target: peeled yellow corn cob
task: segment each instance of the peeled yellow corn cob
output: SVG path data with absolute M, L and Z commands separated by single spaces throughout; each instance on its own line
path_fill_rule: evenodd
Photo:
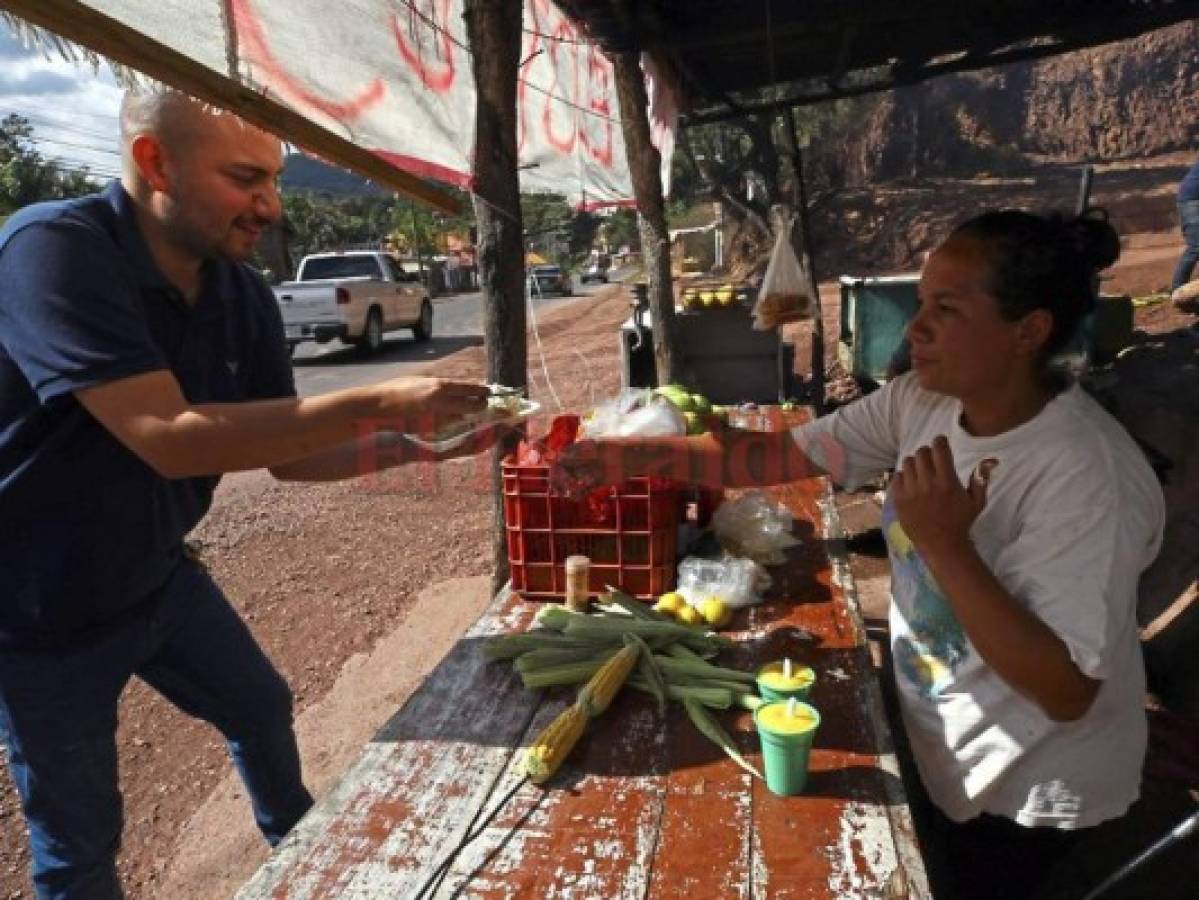
M 582 734 L 588 720 L 587 711 L 577 704 L 572 704 L 554 719 L 537 737 L 531 746 L 526 750 L 524 758 L 524 771 L 534 783 L 543 783 L 551 777 L 575 745 Z
M 627 679 L 637 662 L 640 650 L 636 645 L 626 646 L 613 655 L 595 674 L 587 684 L 580 690 L 576 703 L 584 708 L 590 717 L 595 718 L 604 712 Z
M 542 783 L 551 777 L 582 735 L 588 719 L 602 714 L 625 682 L 640 657 L 640 649 L 635 643 L 621 649 L 611 656 L 580 691 L 574 704 L 563 712 L 541 732 L 524 755 L 524 771 L 534 783 Z

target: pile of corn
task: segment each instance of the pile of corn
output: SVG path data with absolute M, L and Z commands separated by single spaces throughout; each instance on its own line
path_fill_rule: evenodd
M 733 741 L 709 710 L 731 708 L 734 704 L 752 710 L 761 703 L 755 692 L 755 675 L 708 662 L 731 642 L 708 630 L 679 624 L 616 590 L 607 594 L 608 607 L 597 614 L 576 613 L 559 606 L 544 606 L 536 617 L 539 628 L 520 634 L 495 637 L 485 647 L 485 653 L 491 660 L 513 660 L 525 686 L 532 689 L 583 684 L 576 701 L 540 734 L 524 756 L 524 769 L 537 784 L 550 778 L 581 736 L 588 720 L 601 714 L 627 680 L 629 686 L 652 695 L 663 712 L 670 701 L 682 703 L 695 727 L 750 773 L 762 777 L 738 752 Z

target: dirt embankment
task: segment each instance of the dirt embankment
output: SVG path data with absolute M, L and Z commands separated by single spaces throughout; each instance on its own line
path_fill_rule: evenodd
M 1192 152 L 1199 143 L 1199 23 L 1189 22 L 1114 44 L 1039 61 L 1022 62 L 983 71 L 943 77 L 862 101 L 862 120 L 856 123 L 847 147 L 834 149 L 844 160 L 843 173 L 850 184 L 865 184 L 896 178 L 1013 173 L 1034 164 L 1134 160 L 1180 151 Z

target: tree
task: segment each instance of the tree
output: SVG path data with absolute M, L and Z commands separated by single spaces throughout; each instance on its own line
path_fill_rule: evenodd
M 610 248 L 617 250 L 625 246 L 635 249 L 640 249 L 640 236 L 638 227 L 636 210 L 628 208 L 617 208 L 603 221 L 599 228 L 601 240 Z
M 671 212 L 676 215 L 703 199 L 720 201 L 724 215 L 743 239 L 730 242 L 734 259 L 740 246 L 755 250 L 768 245 L 771 237 L 770 208 L 782 201 L 794 202 L 793 169 L 786 154 L 780 154 L 779 147 L 788 147 L 788 122 L 783 112 L 768 110 L 745 114 L 740 118 L 682 129 L 672 171 Z M 841 188 L 846 164 L 837 157 L 846 137 L 870 104 L 877 102 L 872 98 L 855 98 L 795 109 L 793 113 L 799 146 L 804 152 L 815 204 Z M 789 93 L 787 85 L 761 89 L 758 99 L 766 100 Z
M 0 121 L 0 214 L 6 215 L 22 207 L 35 202 L 80 196 L 97 191 L 100 186 L 85 167 L 81 170 L 66 170 L 56 163 L 45 159 L 32 145 L 33 130 L 28 120 L 16 114 L 10 114 Z

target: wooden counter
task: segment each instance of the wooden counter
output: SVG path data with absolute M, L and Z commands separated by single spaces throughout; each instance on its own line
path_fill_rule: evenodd
M 775 573 L 776 583 L 766 604 L 739 613 L 730 635 L 741 642 L 721 663 L 748 669 L 786 654 L 813 667 L 818 677 L 810 700 L 822 713 L 805 796 L 776 798 L 700 736 L 680 708 L 661 716 L 647 697 L 625 690 L 588 732 L 547 790 L 526 783 L 457 860 L 434 897 L 509 898 L 616 898 L 620 897 L 771 898 L 926 897 L 928 891 L 846 562 L 829 536 L 839 531 L 830 491 L 823 478 L 772 490 L 796 515 L 796 534 L 805 541 Z M 513 764 L 518 751 L 575 696 L 573 691 L 524 691 L 510 663 L 486 663 L 479 648 L 486 636 L 527 628 L 538 606 L 504 592 L 377 736 L 335 789 L 317 805 L 237 896 L 243 900 L 274 898 L 412 897 L 467 830 L 476 813 L 489 811 L 518 781 Z M 731 710 L 720 718 L 752 760 L 761 765 L 750 714 Z

